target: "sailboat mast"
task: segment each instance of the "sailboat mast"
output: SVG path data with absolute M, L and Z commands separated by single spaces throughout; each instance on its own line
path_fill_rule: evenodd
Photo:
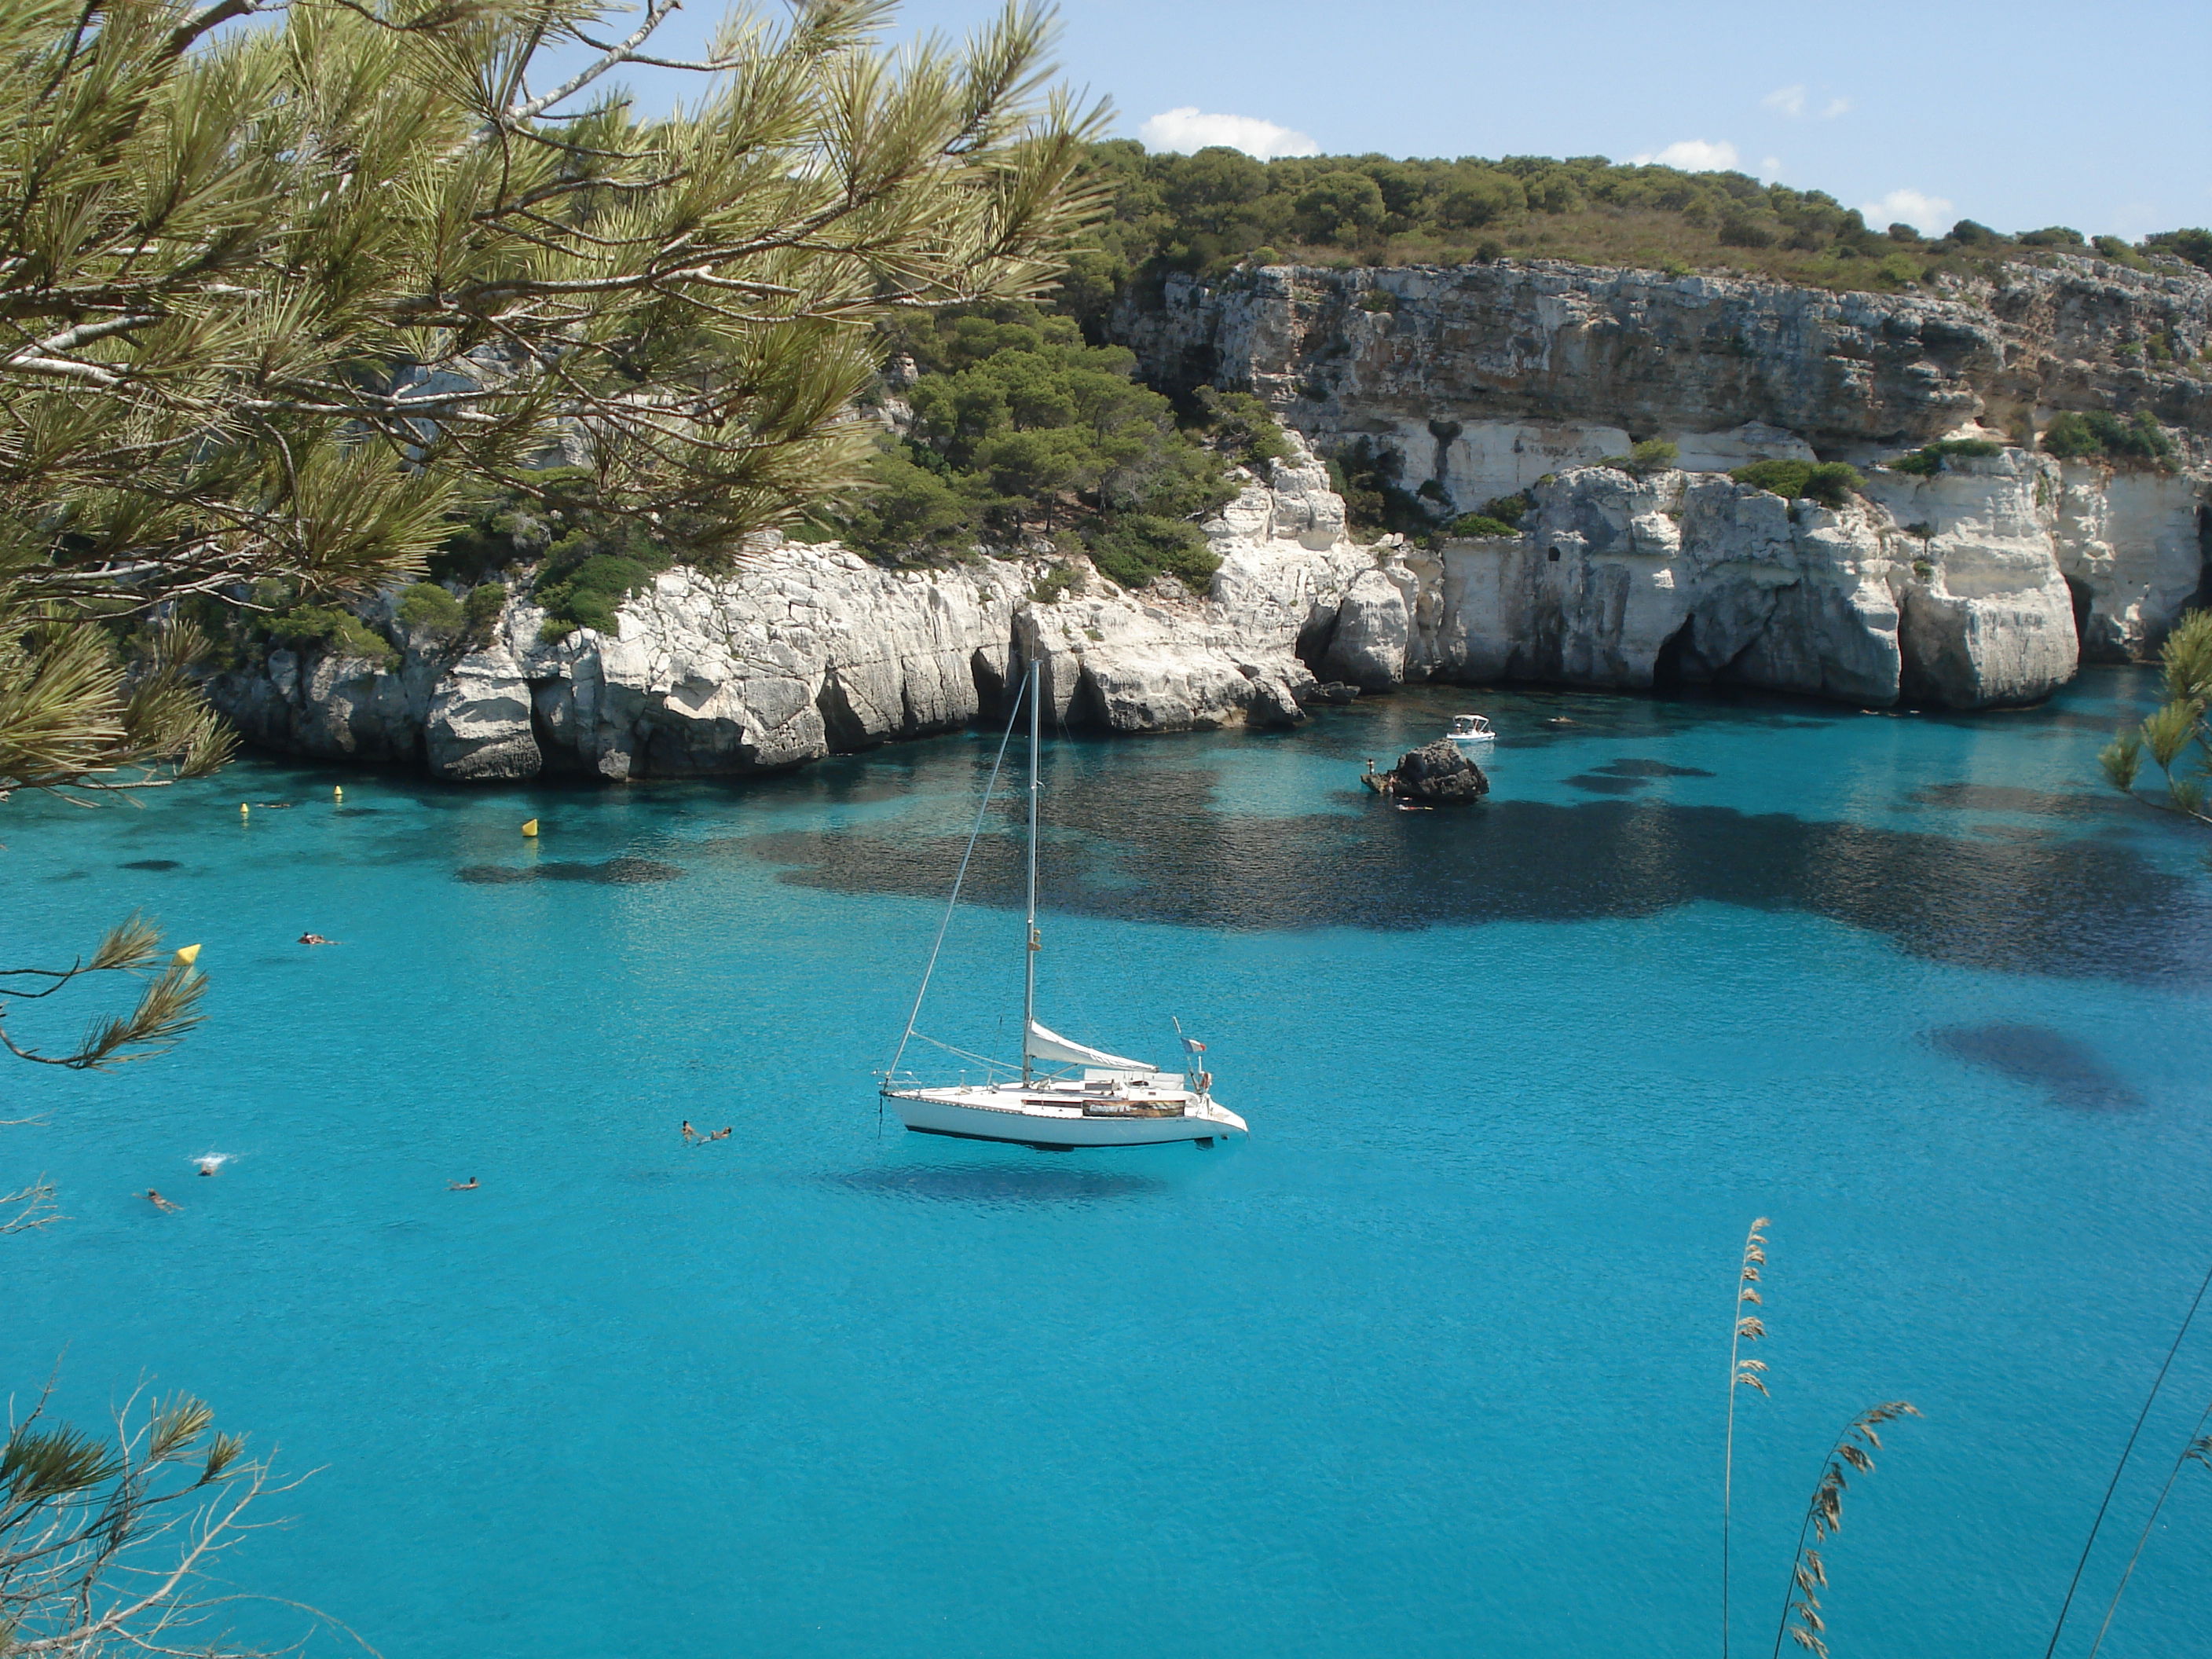
M 1030 664 L 1028 676 L 1030 702 L 1028 834 L 1024 1012 L 1022 1041 L 1024 1085 L 1029 1084 L 1032 1078 L 1030 1033 L 1033 1026 L 1037 954 L 1042 946 L 1036 927 L 1036 901 L 1038 860 L 1038 814 L 1041 717 L 1041 685 L 1036 662 Z

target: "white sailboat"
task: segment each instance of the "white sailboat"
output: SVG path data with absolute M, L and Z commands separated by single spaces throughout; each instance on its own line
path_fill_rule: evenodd
M 1042 945 L 1037 915 L 1041 717 L 1038 676 L 1031 664 L 1017 699 L 1027 698 L 1029 715 L 1027 910 L 1022 1060 L 1018 1068 L 988 1060 L 982 1083 L 930 1085 L 898 1070 L 908 1043 L 919 1035 L 915 1025 L 998 777 L 994 769 L 897 1054 L 884 1076 L 880 1095 L 910 1131 L 1006 1142 L 1053 1150 L 1191 1141 L 1208 1146 L 1221 1137 L 1248 1133 L 1245 1121 L 1212 1099 L 1212 1077 L 1199 1059 L 1204 1044 L 1182 1037 L 1188 1069 L 1179 1075 L 1073 1041 L 1039 1024 L 1036 1017 L 1036 962 Z

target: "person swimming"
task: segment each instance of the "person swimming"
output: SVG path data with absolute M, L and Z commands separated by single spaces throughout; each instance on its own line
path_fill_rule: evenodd
M 686 1119 L 680 1123 L 680 1133 L 686 1145 L 691 1145 L 707 1139 L 698 1131 Z
M 218 1165 L 215 1160 L 202 1160 L 198 1166 L 198 1174 L 204 1177 L 215 1176 L 217 1172 Z
M 306 945 L 319 945 L 331 944 L 334 942 L 325 937 L 312 932 L 302 933 L 297 943 Z
M 449 1182 L 449 1191 L 462 1191 L 478 1188 L 480 1183 L 477 1178 L 472 1176 L 465 1182 Z
M 728 1138 L 732 1133 L 732 1127 L 726 1126 L 723 1129 L 706 1137 L 708 1140 L 720 1140 Z
M 155 1189 L 149 1188 L 144 1195 L 158 1211 L 169 1212 L 179 1211 L 181 1206 L 165 1198 Z

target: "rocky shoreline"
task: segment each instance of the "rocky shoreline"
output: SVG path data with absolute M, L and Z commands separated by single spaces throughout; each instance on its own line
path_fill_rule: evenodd
M 1535 265 L 1338 273 L 1267 269 L 1217 289 L 1171 281 L 1159 308 L 1116 314 L 1157 385 L 1194 378 L 1260 391 L 1291 427 L 1324 447 L 1364 439 L 1398 457 L 1407 483 L 1462 512 L 1516 489 L 1534 503 L 1513 537 L 1358 544 L 1325 466 L 1300 440 L 1205 529 L 1219 568 L 1202 595 L 1167 577 L 1125 592 L 1078 556 L 981 557 L 937 568 L 889 570 L 843 549 L 758 537 L 734 575 L 672 570 L 622 606 L 619 632 L 541 641 L 542 612 L 514 599 L 483 647 L 464 653 L 400 627 L 390 594 L 368 612 L 402 647 L 399 665 L 281 649 L 216 680 L 210 695 L 251 743 L 285 754 L 413 765 L 451 781 L 747 775 L 959 727 L 994 709 L 1024 664 L 1036 661 L 1056 719 L 1077 728 L 1130 733 L 1297 723 L 1330 682 L 1378 692 L 1405 683 L 1527 681 L 1618 690 L 1724 683 L 1850 702 L 1972 709 L 2033 702 L 2069 680 L 2080 661 L 2140 657 L 2204 590 L 2212 540 L 2212 383 L 2196 371 L 2212 344 L 2212 282 L 2134 274 L 2081 259 L 1985 293 L 1939 298 L 1817 294 L 1772 283 Z M 2175 446 L 2170 466 L 2133 468 L 2054 458 L 2018 441 L 2058 406 L 2153 410 Z M 1835 508 L 1735 483 L 1726 471 L 1758 459 L 1820 459 L 1859 465 L 1867 485 Z M 1679 465 L 1638 475 L 1603 461 L 1646 435 L 1677 444 Z M 1979 440 L 1929 473 L 1885 465 L 1922 442 Z

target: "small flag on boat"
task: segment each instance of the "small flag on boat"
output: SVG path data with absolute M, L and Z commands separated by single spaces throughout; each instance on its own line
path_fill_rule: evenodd
M 1193 1054 L 1206 1052 L 1206 1046 L 1202 1042 L 1183 1036 L 1181 1039 L 1187 1051 Z

